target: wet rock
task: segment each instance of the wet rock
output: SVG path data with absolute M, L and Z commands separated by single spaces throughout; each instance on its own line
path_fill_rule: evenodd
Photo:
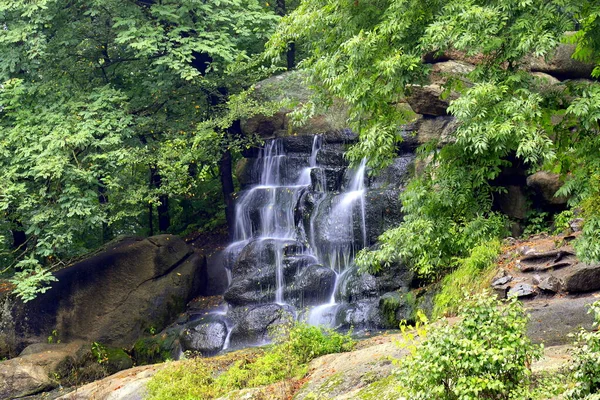
M 317 165 L 327 167 L 338 167 L 347 166 L 348 162 L 344 156 L 344 149 L 339 146 L 323 146 L 319 151 L 317 155 Z
M 367 243 L 375 243 L 380 235 L 387 230 L 398 225 L 403 220 L 402 205 L 399 198 L 402 190 L 391 188 L 392 189 L 370 190 L 365 194 L 365 215 L 367 234 Z
M 241 306 L 255 304 L 266 303 L 275 299 L 275 281 L 274 272 L 273 272 L 271 282 L 263 282 L 251 279 L 241 279 L 235 278 L 225 293 L 224 298 L 227 302 L 235 306 Z
M 233 312 L 236 323 L 232 330 L 230 338 L 231 345 L 235 347 L 247 344 L 252 344 L 263 343 L 269 339 L 269 330 L 275 326 L 286 322 L 287 319 L 293 317 L 294 313 L 293 308 L 287 305 L 271 304 L 256 306 L 251 306 L 238 309 Z
M 414 277 L 414 273 L 400 263 L 396 263 L 388 267 L 383 269 L 376 274 L 366 273 L 360 273 L 357 267 L 352 267 L 344 276 L 340 284 L 340 294 L 343 299 L 348 302 L 356 302 L 354 301 L 370 298 L 376 298 L 387 292 L 399 291 L 405 291 L 412 285 Z
M 543 200 L 549 204 L 556 205 L 562 205 L 566 204 L 568 199 L 564 196 L 558 197 L 555 196 L 556 192 L 562 187 L 562 183 L 560 181 L 560 175 L 551 173 L 544 171 L 540 171 L 527 177 L 527 185 L 536 191 L 537 194 L 543 198 Z
M 289 154 L 290 153 L 303 153 L 307 155 L 307 158 L 311 153 L 314 139 L 313 135 L 294 135 L 292 136 L 285 136 L 281 138 L 285 152 Z
M 336 325 L 341 328 L 348 328 L 363 329 L 365 328 L 376 329 L 387 325 L 385 320 L 379 311 L 379 301 L 376 297 L 375 299 L 366 299 L 350 303 L 342 304 L 338 310 L 336 318 Z
M 566 292 L 573 293 L 577 293 L 588 292 L 600 289 L 600 264 L 591 264 L 579 263 L 569 268 L 561 270 L 555 274 L 563 281 L 563 288 Z
M 395 158 L 391 165 L 381 171 L 374 176 L 369 178 L 369 186 L 370 190 L 379 189 L 398 189 L 405 186 L 413 168 L 413 164 L 415 159 L 414 155 L 410 154 L 405 156 Z
M 280 241 L 272 239 L 262 240 L 256 239 L 251 241 L 242 249 L 233 266 L 232 270 L 234 279 L 247 276 L 254 273 L 258 270 L 268 270 L 275 264 L 276 256 L 276 252 L 280 252 L 286 244 L 291 244 L 295 242 L 291 240 L 287 241 Z
M 341 188 L 346 167 L 333 167 L 323 168 L 319 167 L 311 169 L 311 190 L 319 192 L 327 192 L 325 191 L 333 192 L 341 190 Z
M 297 277 L 291 286 L 290 294 L 292 298 L 296 299 L 297 305 L 301 307 L 326 303 L 330 299 L 334 288 L 336 275 L 332 269 L 318 265 L 312 265 L 305 268 Z
M 391 329 L 397 329 L 401 321 L 406 320 L 404 321 L 414 322 L 414 314 L 416 310 L 416 298 L 412 293 L 396 292 L 388 292 L 379 298 L 379 302 L 378 306 L 379 312 L 382 317 L 382 325 L 378 328 Z
M 519 283 L 509 289 L 507 296 L 508 297 L 515 296 L 519 298 L 532 296 L 536 294 L 536 290 L 535 289 L 532 285 L 525 283 Z
M 324 143 L 329 144 L 334 144 L 332 143 L 341 144 L 349 144 L 354 143 L 358 141 L 358 135 L 350 129 L 343 129 L 331 130 L 326 132 L 322 135 Z
M 209 356 L 214 355 L 222 349 L 226 339 L 228 331 L 225 322 L 214 318 L 206 318 L 187 325 L 180 335 L 180 342 L 184 351 L 187 350 L 200 352 L 204 356 Z

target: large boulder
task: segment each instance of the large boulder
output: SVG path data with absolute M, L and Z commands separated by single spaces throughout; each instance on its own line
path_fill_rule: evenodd
M 200 353 L 204 356 L 212 356 L 219 352 L 223 347 L 225 343 L 228 331 L 227 326 L 224 320 L 218 316 L 211 315 L 188 324 L 182 331 L 180 337 L 180 342 L 183 350 L 195 351 Z
M 406 99 L 407 102 L 413 111 L 419 114 L 433 116 L 442 116 L 447 115 L 447 108 L 449 105 L 450 101 L 457 99 L 459 97 L 457 93 L 453 92 L 449 93 L 446 97 L 445 93 L 446 89 L 439 84 L 434 83 L 427 85 L 411 85 L 407 88 L 408 92 Z
M 417 122 L 417 133 L 416 138 L 419 145 L 433 141 L 437 141 L 440 146 L 455 142 L 454 134 L 458 126 L 458 123 L 455 117 L 451 116 L 441 116 L 437 117 L 420 118 Z
M 600 289 L 600 264 L 592 264 L 578 263 L 578 264 L 556 272 L 555 274 L 562 282 L 562 289 L 567 292 L 572 293 L 578 293 L 595 291 Z
M 205 258 L 196 253 L 181 238 L 171 235 L 161 235 L 145 239 L 129 238 L 111 244 L 103 251 L 72 266 L 59 271 L 55 274 L 58 280 L 49 290 L 32 301 L 24 304 L 16 300 L 12 302 L 11 315 L 15 323 L 12 328 L 20 341 L 15 345 L 21 348 L 30 343 L 43 342 L 53 332 L 63 342 L 79 339 L 117 347 L 129 347 L 148 330 L 160 330 L 174 320 L 178 314 L 184 310 L 186 303 L 198 293 L 202 269 L 205 269 Z M 0 336 L 11 336 L 10 332 L 0 332 Z M 2 321 L 0 328 L 4 329 L 7 324 Z
M 282 101 L 288 103 L 288 107 L 282 109 L 271 115 L 258 115 L 242 121 L 242 131 L 247 135 L 256 134 L 264 138 L 269 138 L 277 136 L 317 134 L 321 133 L 341 131 L 347 127 L 348 111 L 346 106 L 340 102 L 333 104 L 327 111 L 323 110 L 319 111 L 302 126 L 294 126 L 287 115 L 296 107 L 309 101 L 313 93 L 305 83 L 305 76 L 302 71 L 289 71 L 262 81 L 255 85 L 254 95 L 261 102 Z
M 568 199 L 563 196 L 556 197 L 556 192 L 562 187 L 562 183 L 560 180 L 560 175 L 544 171 L 539 171 L 527 177 L 527 186 L 531 187 L 546 202 L 553 205 L 562 205 L 566 204 Z
M 523 67 L 533 72 L 542 72 L 551 75 L 560 79 L 566 79 L 589 78 L 595 66 L 591 63 L 586 63 L 573 59 L 572 56 L 576 48 L 576 44 L 571 44 L 561 43 L 547 58 L 530 56 L 525 58 Z
M 294 309 L 288 305 L 270 304 L 265 305 L 253 306 L 235 309 L 231 313 L 236 323 L 230 334 L 230 342 L 232 347 L 239 347 L 250 344 L 263 343 L 269 341 L 269 335 L 274 328 L 278 325 L 284 324 L 294 317 Z

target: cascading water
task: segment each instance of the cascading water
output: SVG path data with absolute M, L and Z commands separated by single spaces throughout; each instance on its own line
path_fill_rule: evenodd
M 227 267 L 232 274 L 232 283 L 225 297 L 234 307 L 251 304 L 275 304 L 299 311 L 309 323 L 331 325 L 335 324 L 336 292 L 340 281 L 358 250 L 368 245 L 365 215 L 365 178 L 366 164 L 364 160 L 356 169 L 348 170 L 343 178 L 346 183 L 339 192 L 328 186 L 325 168 L 318 163 L 318 157 L 323 145 L 322 136 L 314 136 L 310 157 L 286 154 L 282 139 L 270 140 L 261 150 L 255 164 L 257 184 L 240 193 L 236 203 L 236 222 L 233 242 L 227 249 Z M 304 203 L 310 203 L 310 212 L 298 211 Z M 301 311 L 305 306 L 313 306 L 308 313 Z

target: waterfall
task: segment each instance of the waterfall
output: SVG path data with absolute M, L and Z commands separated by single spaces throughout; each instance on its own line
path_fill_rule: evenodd
M 235 204 L 235 217 L 234 242 L 226 249 L 227 269 L 230 277 L 230 287 L 237 284 L 256 292 L 256 304 L 274 303 L 282 306 L 303 308 L 308 304 L 313 308 L 303 317 L 311 324 L 335 325 L 336 293 L 341 280 L 351 264 L 357 251 L 368 245 L 365 212 L 365 184 L 366 160 L 357 167 L 346 171 L 344 179 L 347 183 L 341 192 L 334 192 L 328 185 L 326 168 L 318 163 L 318 156 L 324 145 L 322 136 L 314 135 L 310 157 L 287 154 L 281 139 L 269 140 L 260 151 L 255 164 L 257 183 L 239 194 Z M 298 209 L 305 203 L 310 204 L 311 210 L 307 219 Z M 249 304 L 244 296 L 241 304 Z

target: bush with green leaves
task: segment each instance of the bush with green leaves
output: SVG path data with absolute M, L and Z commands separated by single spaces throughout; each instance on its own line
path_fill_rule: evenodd
M 570 388 L 566 394 L 566 398 L 570 400 L 584 399 L 589 400 L 600 398 L 600 333 L 596 330 L 590 332 L 582 329 L 576 336 L 575 347 L 573 351 L 573 360 L 571 364 L 572 379 L 574 387 Z M 590 305 L 588 312 L 594 314 L 596 328 L 600 323 L 600 301 L 597 301 Z
M 504 302 L 499 301 L 487 292 L 468 298 L 459 312 L 460 320 L 453 325 L 444 322 L 439 326 L 430 326 L 421 342 L 410 348 L 411 354 L 398 362 L 400 366 L 397 375 L 402 393 L 411 400 L 440 399 L 446 400 L 457 399 L 465 400 L 476 399 L 511 399 L 521 395 L 529 389 L 531 375 L 530 364 L 541 356 L 541 347 L 532 344 L 526 335 L 527 315 L 520 303 L 513 297 Z
M 253 358 L 245 357 L 237 361 L 225 371 L 220 372 L 207 361 L 200 358 L 185 360 L 159 371 L 148 384 L 149 400 L 192 399 L 204 400 L 221 397 L 231 391 L 246 388 L 263 386 L 291 378 L 300 378 L 306 374 L 307 363 L 319 356 L 332 353 L 349 351 L 353 349 L 355 343 L 349 334 L 344 334 L 299 322 L 288 321 L 275 329 L 272 333 L 274 337 L 274 345 L 266 350 L 260 356 Z
M 473 248 L 470 255 L 468 257 L 457 260 L 457 268 L 444 277 L 441 282 L 441 287 L 439 291 L 435 296 L 434 303 L 433 316 L 455 315 L 458 311 L 463 302 L 466 295 L 480 292 L 488 288 L 493 276 L 496 271 L 496 261 L 501 250 L 501 244 L 499 240 L 493 240 L 481 244 Z

